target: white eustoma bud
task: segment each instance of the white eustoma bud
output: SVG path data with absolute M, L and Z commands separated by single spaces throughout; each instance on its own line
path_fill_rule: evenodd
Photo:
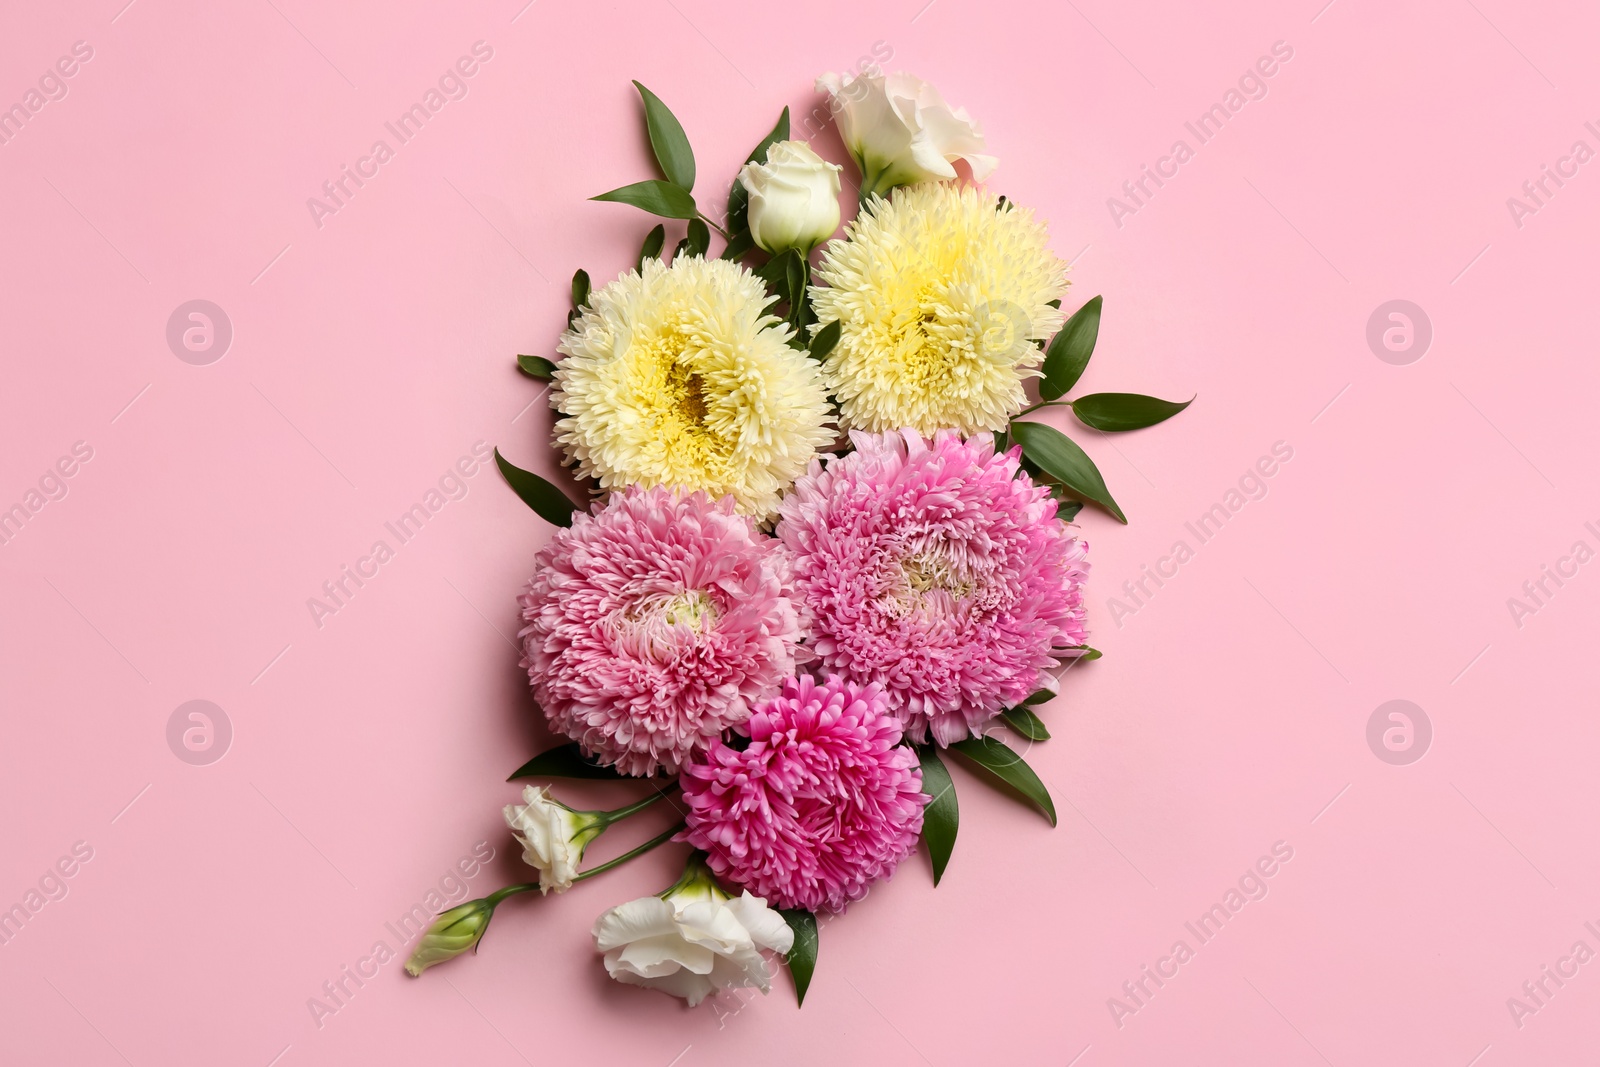
M 999 161 L 985 153 L 986 145 L 980 129 L 963 108 L 951 108 L 933 86 L 903 71 L 886 74 L 870 73 L 847 80 L 843 75 L 830 73 L 818 77 L 816 89 L 829 92 L 842 139 L 862 173 L 861 195 L 884 194 L 896 186 L 921 182 L 953 179 L 958 175 L 952 163 L 964 159 L 974 181 L 983 181 L 994 171 Z
M 839 225 L 840 167 L 821 158 L 803 140 L 778 141 L 769 147 L 765 163 L 746 163 L 738 178 L 749 195 L 748 223 L 755 244 L 771 254 L 792 248 L 805 254 L 832 235 Z
M 529 786 L 524 789 L 524 805 L 507 805 L 504 809 L 505 821 L 523 848 L 523 860 L 540 871 L 540 892 L 564 892 L 572 886 L 586 846 L 606 828 L 603 813 L 578 812 L 555 800 L 543 787 Z

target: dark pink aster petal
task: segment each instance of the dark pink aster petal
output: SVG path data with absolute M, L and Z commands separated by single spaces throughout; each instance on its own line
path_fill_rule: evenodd
M 681 783 L 688 810 L 684 839 L 705 851 L 716 875 L 781 907 L 837 911 L 863 896 L 874 881 L 888 877 L 919 840 L 925 802 L 917 756 L 902 742 L 901 724 L 887 712 L 884 692 L 875 685 L 861 687 L 836 677 L 821 683 L 803 677 L 787 680 L 780 696 L 758 707 L 746 725 L 750 743 L 741 751 L 719 741 L 682 768 Z

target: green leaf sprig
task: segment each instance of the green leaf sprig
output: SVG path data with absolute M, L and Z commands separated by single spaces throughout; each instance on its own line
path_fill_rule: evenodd
M 664 179 L 649 179 L 620 187 L 590 198 L 597 201 L 624 203 L 666 219 L 691 220 L 690 234 L 686 240 L 692 245 L 697 242 L 693 221 L 715 228 L 727 239 L 729 234 L 701 212 L 692 194 L 696 173 L 694 153 L 681 123 L 661 99 L 636 79 L 634 83 L 643 104 L 645 125 L 655 159 Z
M 997 439 L 997 448 L 1014 439 L 1022 448 L 1025 466 L 1050 486 L 1059 503 L 1058 513 L 1069 522 L 1083 505 L 1066 497 L 1067 492 L 1100 505 L 1121 523 L 1128 521 L 1091 458 L 1065 433 L 1042 423 L 1019 421 L 1023 416 L 1045 407 L 1070 406 L 1079 422 L 1101 432 L 1121 432 L 1153 426 L 1184 410 L 1193 401 L 1176 402 L 1134 393 L 1096 393 L 1063 402 L 1062 398 L 1075 386 L 1088 366 L 1097 342 L 1103 301 L 1097 294 L 1070 317 L 1046 348 L 1040 385 L 1040 402 L 1026 408 L 1010 421 L 1008 436 Z

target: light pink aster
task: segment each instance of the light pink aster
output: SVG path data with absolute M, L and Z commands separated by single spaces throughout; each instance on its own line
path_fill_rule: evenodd
M 820 683 L 806 676 L 786 681 L 781 695 L 757 708 L 747 724 L 750 741 L 742 750 L 719 741 L 683 767 L 680 781 L 688 810 L 683 838 L 706 852 L 708 864 L 718 876 L 781 907 L 837 911 L 865 895 L 870 884 L 888 876 L 915 847 L 922 825 L 924 803 L 919 762 L 913 751 L 902 744 L 902 725 L 888 712 L 884 692 L 875 685 L 862 687 L 836 677 Z
M 1020 448 L 998 455 L 987 432 L 967 440 L 943 431 L 930 443 L 909 430 L 879 435 L 851 432 L 856 451 L 812 466 L 784 500 L 776 533 L 783 545 L 791 595 L 800 605 L 818 670 L 860 683 L 880 683 L 911 740 L 947 745 L 979 732 L 998 712 L 1055 683 L 1049 671 L 1086 641 L 1083 583 L 1087 575 L 1086 546 L 1060 518 L 1050 493 L 1019 470 Z
M 519 601 L 526 626 L 519 633 L 534 697 L 555 731 L 575 739 L 586 753 L 630 776 L 672 771 L 727 729 L 745 722 L 754 703 L 774 694 L 793 671 L 799 619 L 773 568 L 773 543 L 736 512 L 731 496 L 713 504 L 704 493 L 683 495 L 664 487 L 635 489 L 616 494 L 592 515 L 580 515 L 536 555 L 534 573 Z

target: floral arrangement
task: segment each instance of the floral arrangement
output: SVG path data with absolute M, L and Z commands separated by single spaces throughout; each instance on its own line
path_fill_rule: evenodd
M 1188 405 L 1130 393 L 1094 393 L 1068 401 L 1099 336 L 1100 297 L 1065 315 L 1068 270 L 1032 212 L 981 184 L 996 168 L 977 123 L 914 76 L 873 71 L 819 78 L 860 178 L 858 212 L 839 237 L 842 169 L 790 135 L 787 108 L 738 173 L 719 224 L 694 199 L 695 157 L 681 125 L 662 101 L 636 81 L 660 177 L 595 196 L 685 224 L 669 260 L 664 222 L 647 233 L 636 266 L 597 290 L 579 269 L 557 360 L 519 355 L 522 372 L 550 384 L 555 446 L 591 502 L 584 511 L 567 491 L 494 455 L 509 486 L 556 529 L 519 598 L 521 648 L 534 702 L 562 744 L 519 767 L 511 779 L 608 778 L 640 781 L 650 794 L 616 811 L 576 811 L 535 783 L 503 815 L 537 878 L 443 912 L 405 965 L 412 976 L 477 946 L 501 901 L 534 890 L 559 893 L 669 841 L 690 847 L 682 878 L 659 894 L 615 906 L 598 917 L 592 935 L 610 977 L 697 1002 L 724 987 L 770 988 L 769 953 L 782 954 L 802 1002 L 817 961 L 819 914 L 843 912 L 924 843 L 936 886 L 956 844 L 959 805 L 944 760 L 952 753 L 1056 822 L 1050 795 L 1000 727 L 1031 743 L 1050 737 L 1035 709 L 1057 694 L 1064 669 L 1100 655 L 1086 643 L 1087 546 L 1071 523 L 1086 501 L 1127 522 L 1090 457 L 1060 430 L 1021 417 L 1045 407 L 1068 406 L 1080 422 L 1106 433 L 1152 426 Z M 581 868 L 586 847 L 612 826 L 665 799 L 683 814 L 679 824 L 608 862 Z M 711 258 L 712 229 L 725 247 Z

